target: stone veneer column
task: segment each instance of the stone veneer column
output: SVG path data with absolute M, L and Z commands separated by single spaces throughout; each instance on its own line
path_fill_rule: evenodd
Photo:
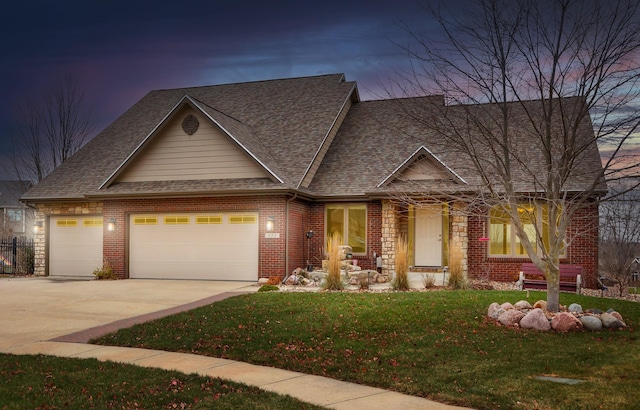
M 459 247 L 462 252 L 462 266 L 464 274 L 467 275 L 468 273 L 468 217 L 462 204 L 452 204 L 450 212 L 451 222 L 451 239 L 450 248 Z
M 382 218 L 381 241 L 382 273 L 389 281 L 395 269 L 395 246 L 397 234 L 397 214 L 395 205 L 388 200 L 382 200 Z
M 46 215 L 42 212 L 38 206 L 34 218 L 34 224 L 38 227 L 34 234 L 34 276 L 45 276 L 46 246 Z

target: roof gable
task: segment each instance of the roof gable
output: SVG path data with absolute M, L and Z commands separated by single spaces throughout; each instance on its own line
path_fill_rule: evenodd
M 467 182 L 428 149 L 424 146 L 420 146 L 413 154 L 404 161 L 389 175 L 377 185 L 377 188 L 388 185 L 396 181 L 423 181 L 427 180 L 434 181 L 441 181 L 446 180 L 451 182 L 467 184 Z
M 255 144 L 243 144 L 241 140 L 252 140 L 251 130 L 219 112 L 211 112 L 189 96 L 184 96 L 116 170 L 100 188 L 107 188 L 114 182 L 136 182 L 221 179 L 254 178 L 268 178 L 274 181 L 283 181 L 272 171 L 246 146 Z M 192 133 L 185 124 L 189 119 L 195 126 Z

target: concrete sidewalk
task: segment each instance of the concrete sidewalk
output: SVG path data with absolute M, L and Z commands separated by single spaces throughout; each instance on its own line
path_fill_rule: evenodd
M 229 360 L 188 354 L 142 349 L 92 345 L 85 343 L 91 338 L 138 323 L 208 304 L 238 294 L 257 290 L 257 286 L 244 282 L 159 281 L 150 280 L 100 281 L 62 281 L 43 278 L 20 278 L 16 279 L 0 279 L 0 351 L 15 354 L 44 354 L 64 357 L 91 358 L 197 374 L 210 377 L 217 377 L 256 386 L 265 390 L 288 395 L 313 404 L 335 409 L 371 410 L 392 408 L 437 410 L 459 408 L 412 396 L 328 378 Z

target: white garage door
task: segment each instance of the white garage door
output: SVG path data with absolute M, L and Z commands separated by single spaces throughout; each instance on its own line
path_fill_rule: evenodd
M 258 277 L 258 215 L 254 213 L 199 213 L 195 214 L 148 214 L 130 215 L 130 238 L 129 277 L 134 278 L 179 279 L 230 280 L 256 281 Z
M 49 254 L 49 275 L 56 276 L 93 277 L 93 271 L 103 265 L 103 217 L 79 217 L 74 216 L 68 217 L 50 217 Z

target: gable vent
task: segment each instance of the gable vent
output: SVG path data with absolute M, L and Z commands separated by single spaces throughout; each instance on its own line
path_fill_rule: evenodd
M 187 115 L 183 121 L 182 124 L 182 128 L 184 132 L 188 135 L 192 135 L 198 130 L 199 126 L 199 122 L 197 118 L 193 115 Z

